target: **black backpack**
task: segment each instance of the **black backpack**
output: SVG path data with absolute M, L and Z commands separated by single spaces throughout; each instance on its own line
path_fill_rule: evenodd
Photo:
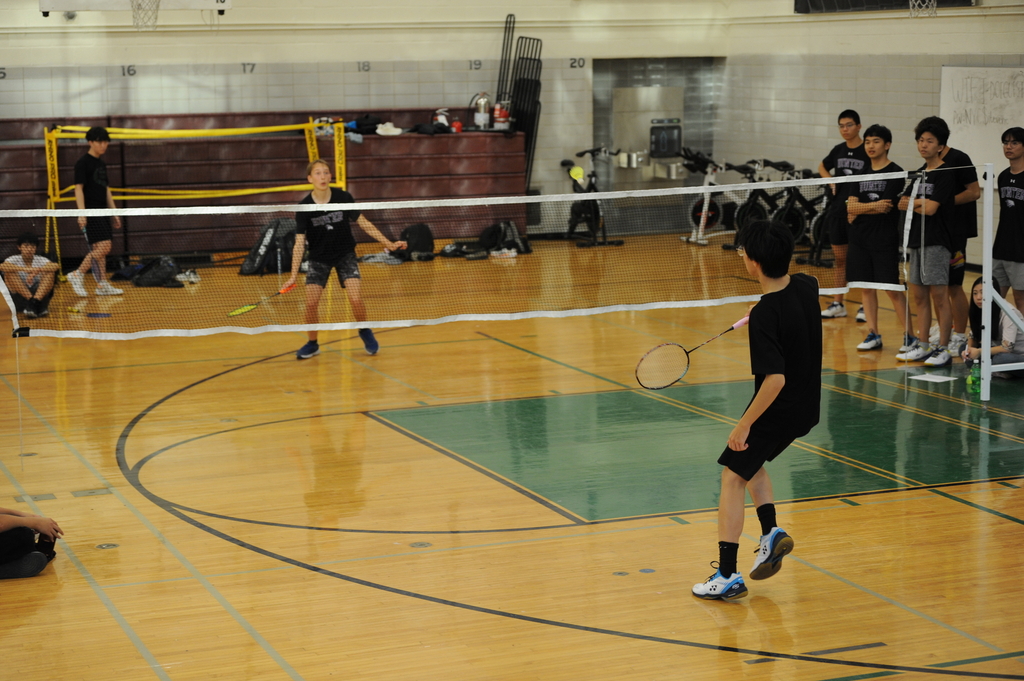
M 134 285 L 140 287 L 160 287 L 179 288 L 184 287 L 184 283 L 178 282 L 175 278 L 181 271 L 173 259 L 167 256 L 161 256 L 160 258 L 148 261 L 135 273 L 131 280 Z
M 378 116 L 370 114 L 365 114 L 365 115 L 354 120 L 356 132 L 362 135 L 371 135 L 376 133 L 377 126 L 381 124 L 384 121 Z
M 417 223 L 406 228 L 400 233 L 399 240 L 407 242 L 407 248 L 394 251 L 392 255 L 404 261 L 415 260 L 432 260 L 434 256 L 434 241 L 432 233 L 428 225 L 424 223 Z
M 240 275 L 262 275 L 266 273 L 278 273 L 280 264 L 280 273 L 290 272 L 292 255 L 295 243 L 296 221 L 291 218 L 275 218 L 261 228 L 261 235 L 248 254 L 242 264 L 239 271 Z

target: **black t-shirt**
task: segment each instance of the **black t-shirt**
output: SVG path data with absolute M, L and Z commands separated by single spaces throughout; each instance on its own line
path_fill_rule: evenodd
M 872 251 L 896 252 L 900 244 L 899 221 L 899 212 L 896 208 L 906 182 L 902 179 L 873 179 L 866 177 L 855 185 L 850 197 L 854 196 L 862 203 L 870 203 L 887 199 L 892 202 L 893 210 L 885 214 L 863 214 L 856 217 L 849 230 L 849 242 Z M 863 175 L 903 171 L 896 163 L 890 162 L 885 168 L 874 171 L 869 163 Z
M 846 176 L 859 174 L 870 167 L 870 160 L 866 153 L 863 143 L 857 147 L 851 148 L 844 142 L 835 146 L 822 161 L 823 166 L 834 176 Z M 844 201 L 850 194 L 853 183 L 836 184 L 836 196 L 831 205 L 831 210 L 845 212 Z
M 768 374 L 784 374 L 785 386 L 774 401 L 752 426 L 751 431 L 797 437 L 806 434 L 820 419 L 820 405 L 822 353 L 822 332 L 817 280 L 808 274 L 792 274 L 789 285 L 781 291 L 765 294 L 751 311 L 749 327 L 751 369 L 755 379 L 755 396 Z
M 106 164 L 102 159 L 87 153 L 76 162 L 74 172 L 74 185 L 83 185 L 84 207 L 88 209 L 98 208 L 103 209 L 109 207 L 107 203 L 107 192 L 109 184 Z
M 941 205 L 933 216 L 927 216 L 917 213 L 912 216 L 911 229 L 907 246 L 911 248 L 938 245 L 944 247 L 952 253 L 954 241 L 950 224 L 952 217 L 955 198 L 955 176 L 944 164 L 928 172 L 924 165 L 917 171 L 924 173 L 918 193 L 912 196 L 912 201 L 922 197 L 937 202 Z M 910 197 L 913 191 L 914 183 L 910 181 L 902 195 Z M 924 239 L 922 244 L 922 217 L 924 224 Z
M 355 242 L 350 223 L 359 219 L 360 211 L 336 211 L 300 212 L 296 214 L 297 234 L 306 235 L 310 259 L 320 263 L 333 264 L 342 256 L 355 251 Z M 331 186 L 331 195 L 329 203 L 355 203 L 354 198 L 346 191 Z M 316 204 L 311 194 L 300 201 L 300 205 Z
M 1024 262 L 1024 172 L 1014 174 L 1007 168 L 999 174 L 997 181 L 1000 205 L 1000 217 L 993 247 L 993 257 L 996 259 L 1017 262 Z
M 943 158 L 945 166 L 956 169 L 951 171 L 956 179 L 954 191 L 954 196 L 963 192 L 969 185 L 979 181 L 976 169 L 968 155 L 958 149 L 950 148 Z M 954 238 L 963 240 L 978 236 L 977 221 L 977 208 L 976 201 L 954 206 L 951 224 Z

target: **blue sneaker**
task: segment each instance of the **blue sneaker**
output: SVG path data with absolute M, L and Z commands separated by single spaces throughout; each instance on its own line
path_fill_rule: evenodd
M 857 350 L 865 351 L 881 349 L 883 345 L 882 342 L 882 336 L 874 332 L 870 332 L 862 343 L 857 345 Z
M 366 352 L 371 356 L 376 354 L 379 349 L 379 345 L 371 329 L 367 328 L 358 330 L 359 337 L 362 339 Z
M 704 600 L 721 600 L 730 601 L 739 599 L 748 596 L 748 591 L 741 575 L 736 572 L 728 578 L 721 575 L 717 568 L 718 564 L 712 561 L 711 565 L 716 568 L 716 572 L 703 583 L 693 585 L 692 590 L 693 595 Z
M 781 528 L 775 526 L 770 533 L 760 538 L 760 545 L 756 552 L 755 561 L 750 573 L 750 579 L 755 580 L 762 580 L 771 577 L 780 570 L 783 557 L 789 554 L 794 548 L 794 540 Z
M 316 356 L 321 352 L 317 341 L 309 341 L 297 351 L 296 355 L 299 360 L 307 359 Z

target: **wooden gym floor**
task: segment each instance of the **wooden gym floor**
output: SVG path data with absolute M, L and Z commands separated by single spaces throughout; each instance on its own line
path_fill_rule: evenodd
M 963 393 L 963 365 L 929 371 L 897 366 L 891 342 L 882 352 L 856 352 L 865 328 L 849 318 L 826 321 L 822 423 L 771 465 L 781 522 L 796 539 L 796 551 L 772 580 L 748 583 L 751 596 L 737 603 L 703 602 L 689 595 L 716 557 L 717 455 L 751 393 L 745 332 L 732 333 L 699 350 L 685 384 L 656 394 L 637 390 L 631 372 L 641 352 L 660 341 L 698 344 L 740 317 L 746 305 L 512 322 L 470 322 L 382 331 L 380 354 L 369 358 L 353 333 L 324 333 L 322 355 L 301 363 L 293 355 L 305 338 L 298 333 L 110 342 L 11 337 L 5 321 L 0 362 L 0 503 L 57 518 L 66 533 L 55 561 L 37 578 L 0 582 L 3 679 L 508 679 L 848 680 L 889 676 L 1024 679 L 1019 546 L 1024 539 L 1024 381 L 997 381 L 988 408 Z M 741 546 L 741 571 L 747 572 L 759 530 L 751 508 Z M 883 335 L 898 339 L 894 315 L 883 311 Z M 915 375 L 958 377 L 952 382 L 919 381 Z

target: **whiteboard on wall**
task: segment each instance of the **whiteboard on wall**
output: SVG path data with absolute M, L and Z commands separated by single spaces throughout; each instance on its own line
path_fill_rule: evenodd
M 951 131 L 949 145 L 967 153 L 976 165 L 992 162 L 996 176 L 1007 164 L 1002 152 L 1000 136 L 1009 127 L 1024 126 L 1024 67 L 965 67 L 943 66 L 941 76 L 940 115 L 947 123 Z M 981 238 L 976 238 L 969 245 L 967 256 L 968 262 L 976 265 L 981 263 Z M 979 231 L 981 227 L 981 201 L 979 201 Z M 998 213 L 992 217 L 998 220 Z

